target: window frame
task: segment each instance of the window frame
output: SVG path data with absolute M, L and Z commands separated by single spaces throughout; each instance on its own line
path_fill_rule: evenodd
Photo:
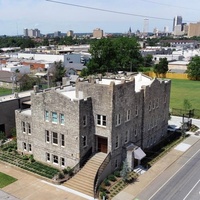
M 84 148 L 85 147 L 87 146 L 87 136 L 82 136 L 82 140 L 83 144 L 82 142 Z
M 87 126 L 87 115 L 83 115 L 83 125 L 84 127 Z
M 59 165 L 57 164 L 59 164 L 59 160 L 58 156 L 53 154 L 52 157 L 53 164 Z M 56 161 L 56 162 L 55 163 L 55 161 Z
M 52 144 L 54 145 L 58 145 L 58 133 L 56 132 L 52 132 Z M 55 144 L 55 139 L 57 142 Z M 56 137 L 53 135 L 56 134 Z
M 25 142 L 23 142 L 23 150 L 26 151 L 27 151 L 27 146 Z
M 46 160 L 47 162 L 51 162 L 51 158 L 50 153 L 46 152 Z
M 49 111 L 45 110 L 45 121 L 49 122 Z
M 65 124 L 65 118 L 64 114 L 60 113 L 60 124 L 63 125 Z
M 116 114 L 116 117 L 115 126 L 117 126 L 121 125 L 121 114 L 119 113 L 120 114 Z
M 23 120 L 22 122 L 22 132 L 25 133 L 26 133 L 26 124 Z
M 52 119 L 51 117 L 51 122 L 57 124 L 58 122 L 58 113 L 56 112 L 52 112 L 51 115 Z M 56 117 L 55 118 L 55 116 L 56 116 Z
M 29 135 L 31 135 L 31 124 L 29 123 L 27 123 L 27 130 Z
M 129 110 L 131 109 L 127 110 L 126 117 L 126 121 L 130 121 L 131 115 L 131 110 Z
M 60 156 L 60 161 L 61 167 L 65 167 L 65 158 L 61 157 Z
M 50 131 L 46 130 L 45 131 L 45 139 L 46 143 L 50 143 Z
M 65 135 L 64 134 L 60 134 L 61 140 L 61 147 L 65 147 Z
M 97 114 L 96 117 L 96 122 L 97 126 L 99 126 L 106 127 L 107 123 L 107 119 L 105 115 L 103 115 Z

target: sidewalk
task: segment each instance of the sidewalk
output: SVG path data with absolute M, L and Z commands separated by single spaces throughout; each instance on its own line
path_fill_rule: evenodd
M 143 191 L 145 187 L 146 187 L 157 177 L 164 171 L 172 164 L 182 155 L 183 155 L 185 151 L 186 151 L 200 139 L 200 136 L 196 136 L 192 135 L 191 136 L 187 138 L 181 143 L 174 148 L 162 158 L 158 161 L 146 172 L 138 177 L 138 180 L 134 183 L 130 185 L 129 184 L 126 188 L 113 198 L 113 200 L 120 200 L 124 199 L 129 200 L 133 200 L 139 193 Z
M 13 167 L 6 163 L 1 163 L 0 161 L 0 172 L 2 172 L 16 178 L 18 180 L 17 181 L 1 189 L 0 190 L 0 199 L 3 200 L 34 200 L 47 200 L 45 199 L 52 200 L 84 200 L 89 198 L 84 198 L 66 191 L 59 185 L 54 185 L 46 182 L 41 179 L 40 179 L 21 170 L 15 167 Z

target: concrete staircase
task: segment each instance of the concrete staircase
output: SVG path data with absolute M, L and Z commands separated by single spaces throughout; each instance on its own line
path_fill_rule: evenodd
M 100 166 L 108 154 L 100 152 L 98 153 L 96 153 L 84 166 L 78 173 L 69 180 L 62 185 L 65 186 L 69 188 L 87 195 L 94 197 L 94 183 L 95 177 Z

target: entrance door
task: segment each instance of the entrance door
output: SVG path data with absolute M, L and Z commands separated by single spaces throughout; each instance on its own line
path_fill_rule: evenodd
M 108 153 L 107 152 L 107 148 L 108 144 L 107 140 L 108 142 L 107 138 L 100 137 L 96 138 L 98 139 L 98 152 Z

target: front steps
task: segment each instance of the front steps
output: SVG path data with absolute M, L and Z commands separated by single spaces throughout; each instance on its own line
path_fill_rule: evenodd
M 94 197 L 94 183 L 95 177 L 100 166 L 108 154 L 100 152 L 98 153 L 96 153 L 84 166 L 78 173 L 69 180 L 63 184 L 65 186 L 69 188 L 77 191 L 90 196 L 93 197 Z

